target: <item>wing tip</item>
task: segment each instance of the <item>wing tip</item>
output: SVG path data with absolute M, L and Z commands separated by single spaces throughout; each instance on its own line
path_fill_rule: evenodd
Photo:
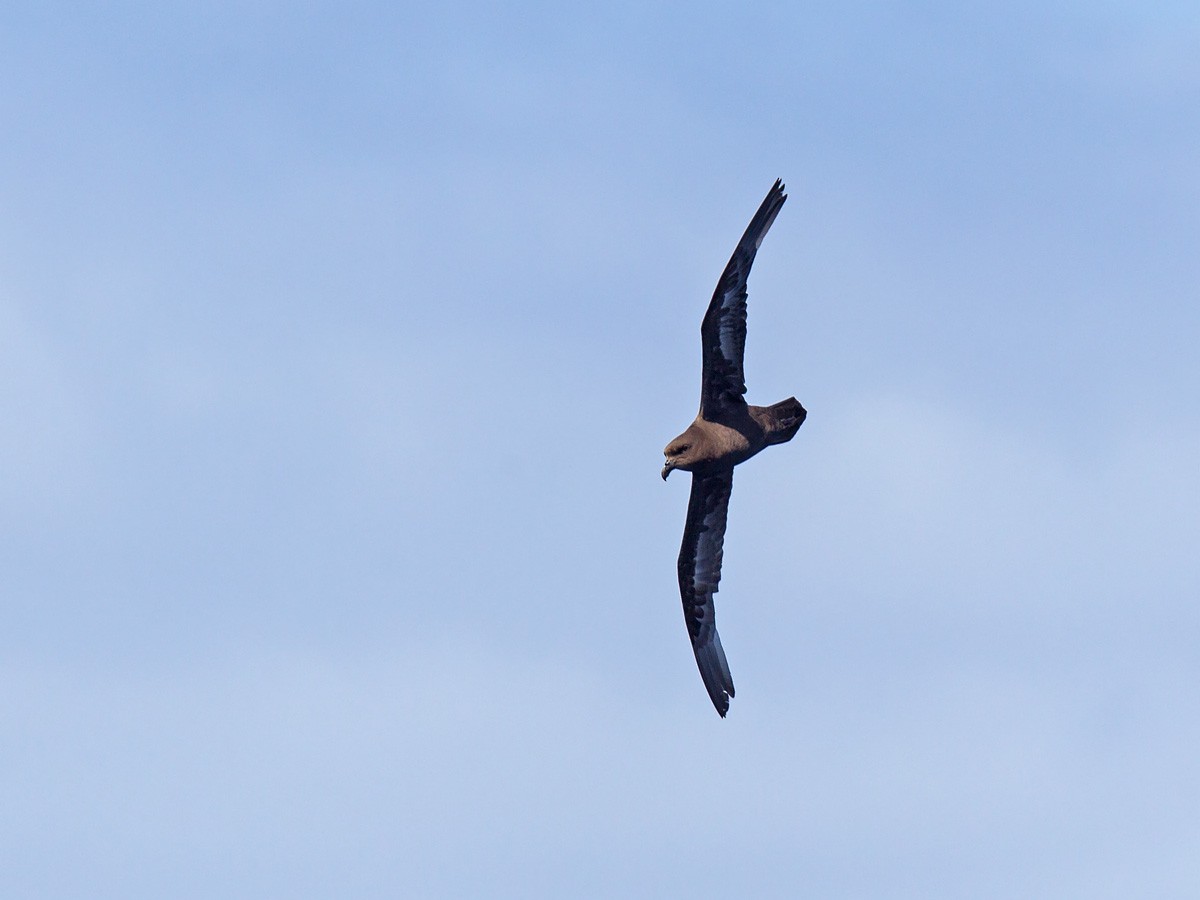
M 714 629 L 711 641 L 703 644 L 694 644 L 693 648 L 701 675 L 707 691 L 716 710 L 721 717 L 725 718 L 729 708 L 730 700 L 736 695 L 727 661 L 718 636 Z
M 761 247 L 762 241 L 776 218 L 787 198 L 785 191 L 785 186 L 781 179 L 777 178 L 750 223 L 743 238 L 752 237 L 755 250 Z
M 763 204 L 764 206 L 781 207 L 787 198 L 786 187 L 781 178 L 777 178 L 768 193 Z
M 722 719 L 726 718 L 730 705 L 730 701 L 734 695 L 732 689 L 732 685 L 728 690 L 710 691 L 710 697 L 717 712 Z
M 715 708 L 721 718 L 725 719 L 729 710 L 730 700 L 734 695 L 730 692 L 722 692 L 719 698 L 716 696 L 712 696 L 712 700 Z

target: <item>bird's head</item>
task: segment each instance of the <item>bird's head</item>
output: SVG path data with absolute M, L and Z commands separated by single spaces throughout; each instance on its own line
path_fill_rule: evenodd
M 676 469 L 690 471 L 697 459 L 696 446 L 696 441 L 690 429 L 670 442 L 664 450 L 666 461 L 661 473 L 664 481 L 669 476 L 670 472 Z

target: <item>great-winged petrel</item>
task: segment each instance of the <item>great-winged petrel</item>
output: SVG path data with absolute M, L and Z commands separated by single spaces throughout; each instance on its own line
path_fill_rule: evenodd
M 782 182 L 777 180 L 750 222 L 720 278 L 701 326 L 703 360 L 700 411 L 691 425 L 665 447 L 664 481 L 675 468 L 692 472 L 692 486 L 677 570 L 685 619 L 699 670 L 716 710 L 723 718 L 735 693 L 731 675 L 715 625 L 713 595 L 718 589 L 733 468 L 769 445 L 789 442 L 805 419 L 806 411 L 794 397 L 765 408 L 746 404 L 743 396 L 746 391 L 743 362 L 746 328 L 747 279 L 757 250 L 786 199 Z

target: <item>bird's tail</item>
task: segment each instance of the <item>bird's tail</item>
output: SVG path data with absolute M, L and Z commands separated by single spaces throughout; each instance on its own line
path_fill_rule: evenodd
M 795 434 L 805 420 L 807 414 L 805 409 L 795 398 L 792 397 L 764 409 L 765 430 L 768 444 L 777 444 L 789 441 Z

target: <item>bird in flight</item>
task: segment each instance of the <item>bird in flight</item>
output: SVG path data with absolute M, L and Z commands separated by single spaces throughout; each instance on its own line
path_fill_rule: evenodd
M 663 480 L 675 469 L 692 472 L 692 484 L 682 544 L 678 560 L 679 583 L 685 619 L 698 667 L 712 702 L 721 717 L 725 717 L 735 689 L 715 624 L 713 596 L 718 590 L 733 468 L 769 445 L 789 442 L 806 418 L 806 411 L 794 396 L 768 407 L 749 406 L 743 398 L 746 391 L 743 362 L 746 328 L 747 279 L 757 251 L 787 197 L 778 179 L 749 223 L 718 283 L 701 326 L 703 361 L 700 412 L 688 428 L 666 446 Z

